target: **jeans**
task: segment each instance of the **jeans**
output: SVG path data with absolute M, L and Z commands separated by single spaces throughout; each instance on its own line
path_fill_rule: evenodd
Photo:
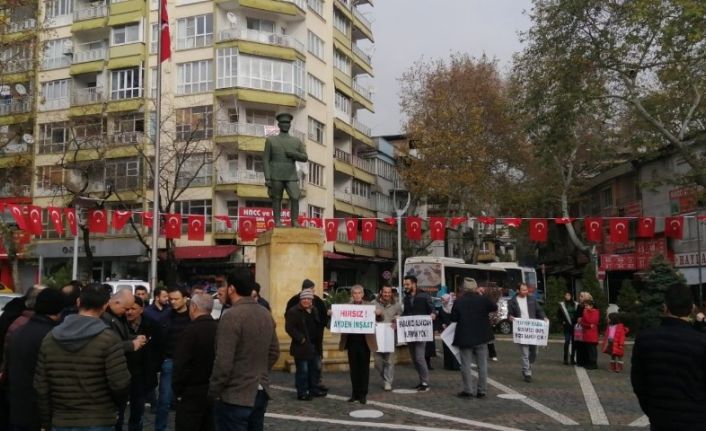
M 163 361 L 161 369 L 159 384 L 159 395 L 156 414 L 155 415 L 155 431 L 165 431 L 167 427 L 168 419 L 170 408 L 173 398 L 172 383 L 173 365 L 173 361 L 170 357 Z
M 421 384 L 428 384 L 429 371 L 427 365 L 425 356 L 426 346 L 426 342 L 411 342 L 407 343 L 411 358 L 418 373 Z
M 394 352 L 382 353 L 375 352 L 374 356 L 375 362 L 375 367 L 377 371 L 380 375 L 384 383 L 392 385 L 394 376 L 395 354 Z
M 269 398 L 267 394 L 264 390 L 259 390 L 253 407 L 249 407 L 230 404 L 220 401 L 216 401 L 214 405 L 214 419 L 216 431 L 262 431 L 264 428 L 264 418 Z
M 128 431 L 142 431 L 143 427 L 143 419 L 145 403 L 145 393 L 144 388 L 141 382 L 137 381 L 132 383 L 130 387 L 130 414 L 128 424 Z M 119 407 L 119 414 L 115 429 L 117 431 L 122 431 L 125 418 L 125 411 L 127 410 L 127 406 L 123 405 Z
M 537 345 L 526 345 L 518 344 L 521 353 L 522 371 L 523 376 L 532 376 L 531 365 L 536 361 L 537 351 Z
M 460 348 L 461 364 L 461 370 L 463 382 L 463 391 L 473 394 L 478 393 L 485 394 L 487 390 L 487 375 L 488 353 L 488 347 L 486 343 L 468 348 Z M 472 378 L 471 373 L 471 362 L 477 363 L 478 375 L 478 379 L 475 391 L 471 387 Z
M 52 431 L 113 431 L 115 426 L 91 426 L 89 427 L 52 427 Z
M 295 384 L 298 396 L 303 396 L 316 389 L 320 381 L 320 376 L 319 359 L 316 358 L 308 360 L 295 360 L 295 365 L 296 369 L 295 376 Z

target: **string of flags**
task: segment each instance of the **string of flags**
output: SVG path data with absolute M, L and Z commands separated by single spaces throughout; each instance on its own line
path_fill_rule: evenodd
M 524 221 L 528 222 L 529 240 L 540 243 L 548 241 L 549 222 L 553 221 L 557 225 L 572 224 L 578 220 L 583 220 L 585 239 L 590 242 L 601 243 L 606 225 L 609 233 L 608 241 L 612 243 L 628 243 L 631 223 L 635 225 L 634 236 L 638 238 L 651 238 L 655 236 L 656 217 L 587 217 L 579 218 L 567 217 L 555 218 L 493 217 L 486 216 L 470 217 L 430 217 L 408 216 L 403 218 L 407 239 L 415 241 L 422 240 L 424 224 L 426 220 L 430 240 L 444 240 L 447 226 L 454 230 L 471 219 L 485 225 L 503 225 L 513 229 L 519 229 Z M 326 241 L 337 241 L 340 223 L 344 222 L 347 239 L 352 242 L 357 240 L 359 231 L 362 241 L 375 242 L 379 221 L 394 227 L 398 221 L 396 217 L 378 218 L 320 218 L 301 215 L 296 219 L 301 226 L 325 230 Z M 121 231 L 135 216 L 140 217 L 142 225 L 148 229 L 153 227 L 153 213 L 127 210 L 112 210 L 95 208 L 87 210 L 86 223 L 89 232 L 107 234 L 109 226 L 115 231 Z M 181 239 L 183 220 L 187 222 L 187 238 L 192 241 L 203 241 L 208 224 L 204 214 L 165 213 L 161 215 L 163 234 L 167 239 Z M 237 221 L 237 235 L 244 241 L 254 241 L 260 232 L 274 228 L 274 219 L 270 216 L 263 217 L 214 215 L 214 219 L 223 223 L 228 230 L 232 230 Z M 41 236 L 43 232 L 43 208 L 38 206 L 0 203 L 0 212 L 9 210 L 19 229 L 36 236 Z M 78 235 L 76 209 L 48 206 L 45 211 L 56 232 L 63 237 L 66 233 L 65 222 L 72 236 Z M 664 216 L 664 235 L 669 238 L 683 239 L 685 218 L 695 218 L 699 221 L 706 221 L 706 215 L 690 216 Z

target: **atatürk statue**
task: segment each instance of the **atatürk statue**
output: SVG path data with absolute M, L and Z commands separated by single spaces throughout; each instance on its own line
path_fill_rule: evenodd
M 268 194 L 272 200 L 275 226 L 282 226 L 281 219 L 281 204 L 284 190 L 286 189 L 290 202 L 291 222 L 293 226 L 299 226 L 297 219 L 299 212 L 299 200 L 301 196 L 295 162 L 308 162 L 305 145 L 297 138 L 288 134 L 293 117 L 290 113 L 280 113 L 276 117 L 280 131 L 278 135 L 266 138 L 263 160 L 265 183 L 268 189 Z

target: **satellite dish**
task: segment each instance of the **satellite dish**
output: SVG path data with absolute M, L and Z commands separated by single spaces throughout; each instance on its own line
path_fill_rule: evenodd
M 15 85 L 15 89 L 18 94 L 22 96 L 26 95 L 27 93 L 26 87 L 22 84 L 19 83 Z
M 34 143 L 35 139 L 34 138 L 31 134 L 23 134 L 22 139 L 25 143 L 30 144 L 30 145 Z
M 11 89 L 9 85 L 3 85 L 1 86 L 0 87 L 0 96 L 10 96 L 11 94 Z
M 237 15 L 234 13 L 230 11 L 226 14 L 227 19 L 233 26 L 237 25 L 238 19 Z

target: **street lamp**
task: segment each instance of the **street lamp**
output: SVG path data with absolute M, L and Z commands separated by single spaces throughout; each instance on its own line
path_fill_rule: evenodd
M 403 275 L 402 262 L 402 217 L 408 209 L 411 201 L 411 195 L 408 190 L 394 189 L 392 192 L 393 203 L 396 215 L 397 227 L 397 249 L 398 271 L 398 297 L 401 302 L 402 300 L 402 279 Z

